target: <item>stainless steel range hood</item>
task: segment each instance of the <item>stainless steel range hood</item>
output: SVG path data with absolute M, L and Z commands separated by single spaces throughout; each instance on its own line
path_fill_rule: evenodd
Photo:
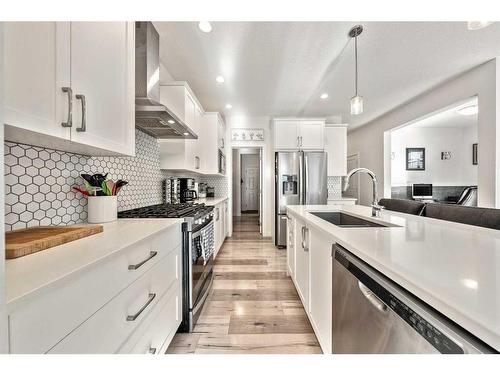
M 135 59 L 135 115 L 136 127 L 145 132 L 157 138 L 166 139 L 195 139 L 199 137 L 181 120 L 171 111 L 166 107 L 160 103 L 160 86 L 159 77 L 160 73 L 159 54 L 159 35 L 151 22 L 135 22 L 136 31 L 135 36 L 136 40 Z

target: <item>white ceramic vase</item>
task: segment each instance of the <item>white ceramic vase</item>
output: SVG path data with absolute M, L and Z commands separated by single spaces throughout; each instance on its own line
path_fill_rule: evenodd
M 88 217 L 87 221 L 90 223 L 104 223 L 113 221 L 117 219 L 117 196 L 88 196 Z

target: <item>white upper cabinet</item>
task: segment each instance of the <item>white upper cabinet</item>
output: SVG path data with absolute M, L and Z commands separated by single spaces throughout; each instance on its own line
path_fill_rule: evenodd
M 134 116 L 135 96 L 135 83 L 134 76 L 135 52 L 134 27 L 133 23 L 121 22 L 71 22 L 71 75 L 72 87 L 75 98 L 75 106 L 72 139 L 79 143 L 126 154 L 134 154 L 135 120 Z
M 94 23 L 40 22 L 22 23 L 13 22 L 5 24 L 5 49 L 4 58 L 6 126 L 5 136 L 7 140 L 91 155 L 135 155 L 135 129 L 134 109 L 135 87 L 134 73 L 135 55 L 134 22 L 98 22 Z
M 186 82 L 174 82 L 160 86 L 160 102 L 168 108 L 192 130 L 196 133 L 197 124 L 196 121 L 196 107 L 199 107 L 197 100 L 195 99 L 189 86 Z
M 166 106 L 195 133 L 199 137 L 196 139 L 167 139 L 159 141 L 160 147 L 160 165 L 161 169 L 184 171 L 203 173 L 203 169 L 204 137 L 205 137 L 203 111 L 188 86 L 186 82 L 176 82 L 166 85 L 162 85 L 160 89 L 160 102 Z
M 274 127 L 275 149 L 278 150 L 324 150 L 324 131 L 325 121 L 320 119 L 307 120 L 305 119 L 274 119 Z
M 291 120 L 274 120 L 275 149 L 279 150 L 294 149 L 298 149 L 299 145 L 299 121 Z
M 204 115 L 203 143 L 201 144 L 202 150 L 202 172 L 205 174 L 214 175 L 221 174 L 219 170 L 219 163 L 220 159 L 219 152 L 220 150 L 224 155 L 224 152 L 221 146 L 226 147 L 225 142 L 225 125 L 219 113 L 217 112 L 206 112 Z M 223 155 L 221 159 L 225 159 Z
M 327 125 L 325 128 L 325 150 L 328 155 L 328 176 L 345 176 L 347 173 L 347 125 L 343 124 Z
M 301 121 L 299 127 L 299 140 L 300 148 L 306 150 L 324 150 L 324 132 L 325 122 L 320 120 L 318 121 Z
M 70 22 L 5 22 L 4 27 L 4 106 L 5 112 L 4 119 L 7 126 L 5 130 L 6 138 L 15 141 L 27 141 L 25 137 L 34 134 L 33 139 L 42 136 L 49 146 L 51 141 L 56 143 L 57 139 L 69 140 L 71 131 L 70 127 L 63 127 L 62 122 L 68 122 L 68 109 L 71 98 L 61 88 L 71 86 L 70 75 Z

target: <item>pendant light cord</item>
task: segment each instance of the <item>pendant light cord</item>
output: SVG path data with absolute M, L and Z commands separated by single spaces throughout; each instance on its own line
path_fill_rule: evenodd
M 357 36 L 355 36 L 355 96 L 358 96 L 358 62 L 357 45 Z

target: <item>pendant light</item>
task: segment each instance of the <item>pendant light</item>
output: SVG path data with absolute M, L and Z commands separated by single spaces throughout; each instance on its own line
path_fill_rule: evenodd
M 355 48 L 355 96 L 352 97 L 350 101 L 351 111 L 351 115 L 357 115 L 363 113 L 363 97 L 358 94 L 358 63 L 357 42 L 357 38 L 362 32 L 364 28 L 360 25 L 355 25 L 349 32 L 349 37 L 354 38 Z

